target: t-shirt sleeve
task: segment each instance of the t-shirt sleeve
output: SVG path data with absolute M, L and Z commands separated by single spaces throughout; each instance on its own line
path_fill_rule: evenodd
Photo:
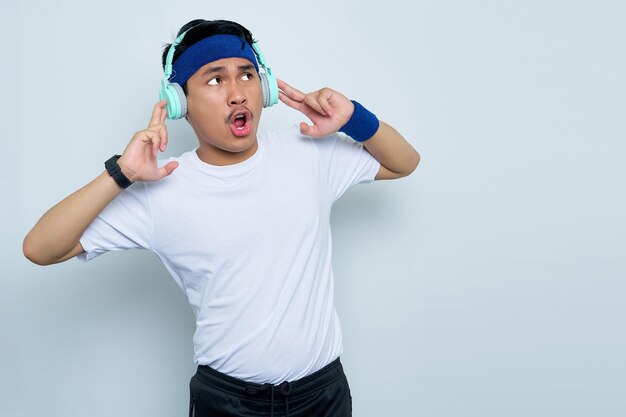
M 326 175 L 333 198 L 333 202 L 338 200 L 345 192 L 348 188 L 357 184 L 373 182 L 381 164 L 367 151 L 363 144 L 352 139 L 343 133 L 338 132 L 331 135 L 319 138 L 312 138 L 319 152 L 321 172 Z
M 108 251 L 116 251 L 128 249 L 141 248 L 150 249 L 152 237 L 152 227 L 151 212 L 144 182 L 135 182 L 112 200 L 86 229 L 79 240 L 85 252 L 76 256 L 79 260 L 86 262 Z

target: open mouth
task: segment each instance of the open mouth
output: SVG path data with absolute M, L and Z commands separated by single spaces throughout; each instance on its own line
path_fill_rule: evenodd
M 238 129 L 242 129 L 244 126 L 246 122 L 247 118 L 245 114 L 240 114 L 235 118 L 234 123 L 235 127 Z
M 250 122 L 252 118 L 251 113 L 247 110 L 240 110 L 233 115 L 230 120 L 230 125 L 232 133 L 236 136 L 245 136 L 250 133 L 251 128 L 251 124 Z

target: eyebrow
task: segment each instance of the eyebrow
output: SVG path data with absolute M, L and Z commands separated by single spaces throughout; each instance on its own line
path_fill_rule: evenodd
M 202 76 L 204 77 L 211 74 L 216 73 L 224 72 L 226 68 L 223 66 L 214 66 L 208 68 L 203 72 Z M 249 71 L 255 68 L 252 64 L 249 64 L 245 65 L 241 65 L 237 68 L 241 71 Z

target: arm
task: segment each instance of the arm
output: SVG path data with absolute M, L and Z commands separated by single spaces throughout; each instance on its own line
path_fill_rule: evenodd
M 285 104 L 303 113 L 313 122 L 313 127 L 301 122 L 300 127 L 302 133 L 314 137 L 319 137 L 336 132 L 349 121 L 354 111 L 354 104 L 347 98 L 341 94 L 329 88 L 324 88 L 313 93 L 305 94 L 289 85 L 282 80 L 278 80 L 279 98 Z M 380 120 L 379 128 L 373 136 L 362 143 L 367 150 L 381 165 L 375 179 L 394 179 L 406 176 L 413 172 L 419 163 L 420 155 L 394 128 Z
M 90 183 L 64 199 L 45 213 L 23 240 L 23 254 L 31 261 L 40 265 L 47 265 L 64 261 L 83 252 L 79 239 L 87 228 L 100 212 L 123 190 L 105 170 Z M 171 162 L 160 168 L 157 167 L 156 158 L 158 150 L 164 151 L 167 143 L 167 132 L 164 122 L 166 116 L 165 101 L 161 100 L 154 107 L 148 128 L 135 133 L 118 162 L 125 175 L 132 181 L 156 181 L 170 174 L 178 166 L 178 162 Z
M 88 226 L 110 201 L 114 199 L 122 190 L 109 174 L 105 171 L 88 184 L 64 199 L 45 213 L 26 236 L 23 242 L 23 253 L 31 261 L 39 265 L 47 265 L 60 262 L 82 253 L 83 249 L 79 242 L 80 237 Z
M 415 170 L 420 161 L 420 155 L 394 128 L 380 120 L 380 126 L 376 133 L 369 139 L 362 143 L 371 155 L 381 163 L 380 169 L 374 180 L 395 179 L 407 176 Z

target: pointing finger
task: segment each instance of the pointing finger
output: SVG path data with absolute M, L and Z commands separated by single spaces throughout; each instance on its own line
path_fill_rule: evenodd
M 311 118 L 315 112 L 314 110 L 304 103 L 296 101 L 287 96 L 283 91 L 279 91 L 279 99 L 284 103 L 290 107 L 295 109 L 299 111 L 308 117 Z
M 167 107 L 165 106 L 162 111 L 161 113 L 161 117 L 160 122 L 161 124 L 165 124 L 164 123 L 167 117 Z
M 281 90 L 288 96 L 294 100 L 301 102 L 304 100 L 305 94 L 301 92 L 293 87 L 292 87 L 283 81 L 279 79 L 277 79 L 278 86 L 280 90 Z
M 156 103 L 154 107 L 148 127 L 152 127 L 154 125 L 161 123 L 162 112 L 166 102 L 165 98 Z
M 297 102 L 286 95 L 283 91 L 279 91 L 279 99 L 289 106 L 297 110 L 301 109 L 300 108 L 300 104 L 302 103 Z

